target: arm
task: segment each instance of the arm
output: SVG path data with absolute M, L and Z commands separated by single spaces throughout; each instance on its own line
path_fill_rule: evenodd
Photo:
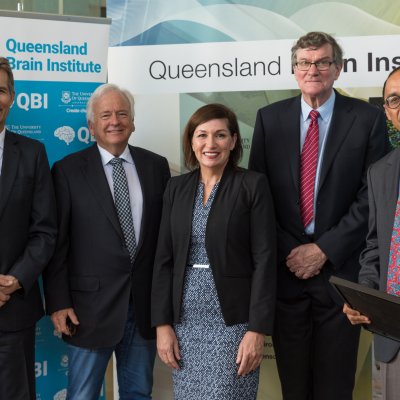
M 276 232 L 274 212 L 268 181 L 265 176 L 260 176 L 254 189 L 251 207 L 250 222 L 251 235 L 250 239 L 253 264 L 253 268 L 249 317 L 249 329 L 241 341 L 238 351 L 236 362 L 239 366 L 238 375 L 244 376 L 259 366 L 263 358 L 264 348 L 264 335 L 272 333 L 272 329 L 274 317 L 276 290 Z
M 379 112 L 377 114 L 369 134 L 367 148 L 363 163 L 363 173 L 359 188 L 353 202 L 350 206 L 348 210 L 338 222 L 338 223 L 319 237 L 316 243 L 336 268 L 338 268 L 354 255 L 354 251 L 361 246 L 360 239 L 363 239 L 367 228 L 368 205 L 367 182 L 366 174 L 369 166 L 387 153 L 388 149 L 387 131 L 385 120 L 383 113 Z
M 56 221 L 56 211 L 54 191 L 47 159 L 44 147 L 42 145 L 36 159 L 32 201 L 31 206 L 30 224 L 29 228 L 27 244 L 23 253 L 11 268 L 8 277 L 12 282 L 5 291 L 11 294 L 22 287 L 22 293 L 28 293 L 49 261 L 53 253 L 56 241 L 57 232 Z
M 257 114 L 256 122 L 255 123 L 249 160 L 248 168 L 266 175 L 268 179 L 270 179 L 268 172 L 267 154 L 266 150 L 268 147 L 266 140 L 267 129 L 265 125 L 263 116 L 260 109 Z M 279 248 L 278 254 L 288 255 L 292 249 L 298 246 L 299 241 L 281 227 L 278 221 L 276 221 L 277 237 L 277 241 Z M 284 261 L 283 259 L 279 259 L 278 262 Z
M 57 311 L 64 310 L 72 308 L 72 301 L 69 289 L 68 256 L 70 241 L 69 237 L 70 231 L 71 205 L 71 198 L 66 174 L 58 162 L 53 167 L 52 171 L 57 203 L 58 225 L 59 231 L 55 253 L 51 261 L 43 273 L 44 290 L 46 302 L 46 310 L 48 314 L 52 314 Z
M 152 326 L 156 326 L 168 324 L 171 325 L 173 320 L 172 303 L 172 289 L 173 253 L 171 231 L 171 224 L 170 217 L 172 205 L 170 197 L 171 181 L 169 181 L 164 193 L 162 214 L 154 266 L 152 288 L 152 312 L 151 314 Z
M 369 213 L 368 226 L 369 224 L 368 233 L 366 239 L 366 246 L 360 256 L 361 269 L 359 275 L 359 283 L 372 288 L 379 289 L 380 273 L 380 266 L 379 249 L 377 233 L 377 212 L 374 191 L 374 186 L 372 182 L 371 172 L 371 168 L 369 168 L 367 176 L 368 184 L 368 193 Z

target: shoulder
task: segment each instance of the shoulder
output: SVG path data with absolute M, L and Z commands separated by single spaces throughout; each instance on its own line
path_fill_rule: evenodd
M 233 179 L 240 180 L 246 185 L 256 185 L 260 183 L 265 183 L 267 180 L 265 174 L 251 170 L 240 167 L 238 167 L 238 168 L 234 170 L 232 175 Z
M 188 183 L 193 182 L 197 182 L 199 176 L 198 171 L 197 169 L 177 176 L 172 177 L 169 181 L 169 185 L 171 189 L 175 189 L 181 187 L 185 187 Z
M 360 112 L 370 115 L 375 115 L 379 114 L 383 115 L 383 111 L 375 105 L 373 105 L 364 100 L 340 94 L 340 93 L 336 92 L 336 100 L 335 107 L 337 106 L 351 109 L 359 113 Z
M 273 114 L 282 110 L 286 110 L 289 108 L 296 106 L 300 107 L 300 101 L 301 97 L 300 96 L 296 96 L 294 97 L 293 97 L 277 101 L 273 103 L 267 105 L 259 109 L 258 112 L 260 114 Z
M 81 163 L 84 160 L 93 155 L 96 155 L 96 151 L 98 155 L 100 158 L 100 155 L 97 149 L 96 144 L 95 144 L 90 147 L 67 155 L 61 159 L 55 162 L 54 166 L 55 168 L 60 167 L 75 167 Z
M 379 173 L 381 169 L 388 165 L 398 165 L 400 162 L 400 148 L 398 148 L 393 150 L 389 153 L 371 165 L 369 169 L 370 169 L 370 173 L 373 174 Z
M 146 149 L 134 146 L 129 145 L 129 148 L 135 161 L 137 159 L 150 161 L 158 163 L 164 163 L 166 162 L 166 158 L 156 153 Z
M 34 139 L 6 130 L 5 137 L 5 141 L 12 143 L 17 144 L 21 146 L 25 149 L 30 149 L 38 151 L 40 151 L 44 149 L 44 147 L 43 143 L 39 142 L 38 140 Z

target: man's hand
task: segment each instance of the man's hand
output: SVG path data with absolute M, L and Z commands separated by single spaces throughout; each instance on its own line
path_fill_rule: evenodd
M 0 275 L 0 307 L 1 307 L 10 299 L 10 295 L 16 291 L 21 288 L 21 286 L 18 281 L 14 276 L 10 275 Z
M 327 257 L 323 251 L 314 242 L 313 243 L 301 245 L 293 249 L 287 257 L 287 262 L 286 263 L 290 271 L 296 275 L 300 279 L 308 279 L 314 276 L 319 274 L 324 264 L 327 260 Z
M 179 369 L 179 365 L 178 363 L 181 358 L 178 343 L 175 332 L 171 325 L 162 325 L 156 327 L 157 335 L 157 346 L 158 354 L 161 360 L 168 366 L 174 369 Z
M 258 368 L 263 358 L 264 348 L 264 335 L 256 332 L 248 331 L 244 336 L 239 346 L 236 362 L 239 366 L 238 375 L 243 376 Z
M 71 336 L 72 334 L 69 329 L 67 325 L 67 318 L 69 318 L 71 322 L 75 325 L 79 325 L 79 322 L 73 308 L 66 308 L 68 309 L 63 309 L 55 312 L 51 314 L 51 319 L 53 323 L 55 329 L 58 333 L 62 333 L 66 335 Z
M 343 307 L 343 311 L 346 315 L 352 325 L 365 324 L 370 324 L 371 322 L 368 317 L 367 317 L 359 312 L 351 308 L 345 303 Z

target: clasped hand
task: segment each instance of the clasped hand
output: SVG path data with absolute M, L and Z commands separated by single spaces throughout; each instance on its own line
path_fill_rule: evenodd
M 8 275 L 0 275 L 0 307 L 1 307 L 6 304 L 8 300 L 9 300 L 12 293 L 21 288 L 21 286 L 19 283 L 18 278 L 17 280 L 14 276 Z
M 297 278 L 302 279 L 308 279 L 319 274 L 324 264 L 327 260 L 327 257 L 324 252 L 320 249 L 318 245 L 314 243 L 310 243 L 301 245 L 293 249 L 287 257 L 286 262 L 287 266 L 292 273 L 294 273 Z

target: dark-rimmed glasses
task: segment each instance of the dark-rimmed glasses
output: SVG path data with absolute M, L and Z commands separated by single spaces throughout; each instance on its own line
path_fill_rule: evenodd
M 298 70 L 303 71 L 307 71 L 310 69 L 311 65 L 315 65 L 319 72 L 320 71 L 324 71 L 329 69 L 330 67 L 334 62 L 332 61 L 324 60 L 323 60 L 315 62 L 303 61 L 296 62 L 295 64 Z

